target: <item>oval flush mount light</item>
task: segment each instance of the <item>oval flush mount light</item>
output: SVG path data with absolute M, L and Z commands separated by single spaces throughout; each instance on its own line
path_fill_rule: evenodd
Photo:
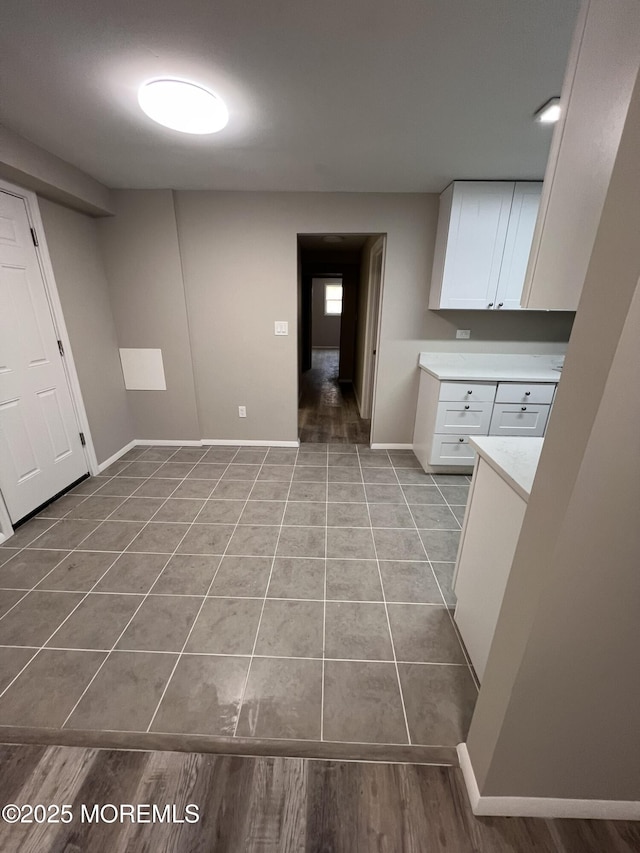
M 211 92 L 199 85 L 178 79 L 158 79 L 149 81 L 141 86 L 138 93 L 138 103 L 147 116 L 162 125 L 181 132 L 202 135 L 218 132 L 228 124 L 228 111 L 222 100 Z
M 342 243 L 345 238 L 340 235 L 323 235 L 322 240 L 326 243 Z

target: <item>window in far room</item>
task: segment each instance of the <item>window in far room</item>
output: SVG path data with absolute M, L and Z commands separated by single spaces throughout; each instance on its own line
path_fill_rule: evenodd
M 325 316 L 336 315 L 342 315 L 342 299 L 343 289 L 342 284 L 325 284 Z

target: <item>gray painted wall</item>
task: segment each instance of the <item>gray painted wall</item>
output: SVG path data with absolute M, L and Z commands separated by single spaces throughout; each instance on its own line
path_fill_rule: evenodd
M 98 244 L 95 219 L 40 198 L 39 205 L 58 291 L 62 306 L 98 462 L 102 462 L 118 451 L 135 437 L 121 370 L 115 326 L 110 304 L 108 286 Z
M 312 347 L 333 348 L 340 348 L 340 338 L 341 316 L 325 316 L 324 307 L 325 282 L 340 284 L 340 279 L 330 281 L 325 279 L 313 279 L 312 286 L 312 320 L 311 341 Z
M 637 237 L 640 228 L 638 152 L 640 141 L 640 86 L 637 81 L 593 249 L 563 373 L 508 583 L 467 745 L 481 794 L 640 801 L 638 710 L 640 706 L 640 645 L 638 641 L 638 603 L 640 599 L 640 455 L 638 451 L 639 398 L 637 392 L 640 330 L 640 246 Z
M 123 348 L 161 348 L 167 385 L 167 391 L 126 391 L 137 439 L 180 440 L 200 439 L 200 433 L 197 415 L 189 333 L 172 191 L 168 190 L 153 191 L 114 191 L 111 196 L 116 216 L 99 220 L 97 224 L 110 290 L 119 346 Z
M 439 197 L 431 194 L 172 192 L 168 190 L 113 191 L 114 217 L 100 220 L 98 225 L 120 347 L 159 347 L 163 350 L 168 391 L 127 391 L 137 438 L 169 439 L 296 440 L 297 432 L 297 233 L 386 233 L 387 242 L 373 442 L 411 443 L 418 385 L 417 354 L 426 349 L 464 349 L 468 351 L 531 351 L 562 348 L 569 337 L 573 315 L 543 312 L 433 312 L 427 306 Z M 288 320 L 289 337 L 274 337 L 273 321 Z M 455 328 L 471 328 L 470 342 L 455 341 Z M 238 419 L 237 405 L 247 405 L 247 419 Z

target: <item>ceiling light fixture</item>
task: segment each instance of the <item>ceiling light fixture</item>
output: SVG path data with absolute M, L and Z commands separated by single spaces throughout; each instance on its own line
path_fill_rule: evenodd
M 345 238 L 340 235 L 324 235 L 322 239 L 327 243 L 339 243 L 343 242 Z
M 550 99 L 539 108 L 534 114 L 535 120 L 540 123 L 554 123 L 559 120 L 561 113 L 560 98 L 556 96 Z
M 138 102 L 144 113 L 159 124 L 181 132 L 202 135 L 218 132 L 228 124 L 228 111 L 222 100 L 211 92 L 200 85 L 177 79 L 156 79 L 144 83 L 140 88 L 138 94 Z

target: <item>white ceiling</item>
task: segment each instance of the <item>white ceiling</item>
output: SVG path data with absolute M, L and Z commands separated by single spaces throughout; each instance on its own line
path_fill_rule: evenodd
M 560 91 L 578 0 L 216 0 L 4 0 L 0 27 L 1 123 L 114 187 L 252 190 L 391 191 L 441 191 L 452 178 L 542 178 L 552 131 L 533 122 L 530 116 L 541 103 Z M 192 137 L 157 126 L 140 112 L 136 99 L 137 86 L 148 78 L 167 75 L 189 78 L 208 86 L 225 100 L 230 112 L 229 127 L 213 137 Z

